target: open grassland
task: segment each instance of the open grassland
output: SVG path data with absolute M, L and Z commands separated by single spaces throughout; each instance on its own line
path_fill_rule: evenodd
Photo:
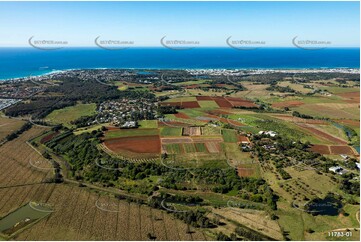
M 83 116 L 88 116 L 94 114 L 95 114 L 96 108 L 96 104 L 91 103 L 93 104 L 76 104 L 78 105 L 62 108 L 64 109 L 55 110 L 48 115 L 45 119 L 51 123 L 58 124 L 62 124 L 67 127 L 72 127 L 71 121 L 73 121 Z
M 299 92 L 303 94 L 306 94 L 311 92 L 313 90 L 309 88 L 305 88 L 304 85 L 305 84 L 299 83 L 292 83 L 289 81 L 282 81 L 284 82 L 280 82 L 278 85 L 283 87 L 287 87 L 288 86 L 294 90 Z
M 291 109 L 299 112 L 301 112 L 299 113 L 310 115 L 315 117 L 335 119 L 340 119 L 344 118 L 349 119 L 355 119 L 359 118 L 360 114 L 360 110 L 357 104 L 347 103 L 335 103 L 331 104 L 321 103 L 318 103 L 314 104 L 308 104 L 302 105 Z
M 3 117 L 0 116 L 0 142 L 8 135 L 17 130 L 26 122 L 21 120 L 11 118 Z
M 285 171 L 290 174 L 291 179 L 285 180 L 276 177 L 274 172 L 263 170 L 262 175 L 281 199 L 277 202 L 278 209 L 276 213 L 279 218 L 278 222 L 280 226 L 286 234 L 289 239 L 296 240 L 327 240 L 328 232 L 342 228 L 358 228 L 359 224 L 356 220 L 356 214 L 358 210 L 358 205 L 347 205 L 343 208 L 349 216 L 339 215 L 332 216 L 330 215 L 319 215 L 315 216 L 305 212 L 301 208 L 297 208 L 294 204 L 305 204 L 304 198 L 312 199 L 317 197 L 322 198 L 326 196 L 329 191 L 337 194 L 341 194 L 346 197 L 350 197 L 339 189 L 335 182 L 330 178 L 330 174 L 318 174 L 315 170 L 311 169 L 307 166 L 297 166 L 285 168 Z M 344 240 L 353 240 L 353 238 L 347 238 Z M 315 231 L 311 233 L 307 230 Z M 358 231 L 355 236 L 359 236 Z M 355 210 L 353 207 L 357 207 Z
M 350 241 L 359 240 L 359 231 L 355 231 L 354 228 L 359 228 L 359 225 L 357 221 L 355 221 L 356 213 L 358 211 L 357 206 L 348 205 L 343 209 L 349 213 L 348 217 L 342 216 L 314 216 L 291 207 L 289 204 L 282 202 L 279 205 L 279 210 L 277 214 L 280 218 L 278 221 L 280 226 L 290 235 L 287 236 L 293 240 L 329 240 L 328 236 L 328 232 L 341 230 L 339 231 L 346 231 L 346 228 L 353 232 L 354 236 L 350 237 L 345 237 L 341 238 L 342 240 Z M 309 229 L 315 231 L 311 233 L 307 231 L 310 230 Z M 340 238 L 333 238 L 335 240 L 339 240 Z
M 233 207 L 227 207 L 225 208 L 215 209 L 212 211 L 216 214 L 226 218 L 226 221 L 234 221 L 240 224 L 246 225 L 248 227 L 263 234 L 270 236 L 272 238 L 279 240 L 283 240 L 282 232 L 276 220 L 271 220 L 267 212 L 254 210 L 241 209 Z
M 102 128 L 102 126 L 105 126 L 106 128 L 107 124 L 96 124 L 98 125 L 93 125 L 88 127 L 80 128 L 76 129 L 73 133 L 76 135 L 77 135 L 88 132 L 92 132 L 93 130 L 97 130 Z

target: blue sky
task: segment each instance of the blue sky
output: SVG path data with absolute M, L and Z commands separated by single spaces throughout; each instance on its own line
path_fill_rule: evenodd
M 332 46 L 343 47 L 358 47 L 360 39 L 359 8 L 359 2 L 0 2 L 0 47 L 7 46 L 28 46 L 28 40 L 32 35 L 39 39 L 63 40 L 68 41 L 70 46 L 94 46 L 94 40 L 98 35 L 105 39 L 134 41 L 136 46 L 160 46 L 160 38 L 166 36 L 170 39 L 177 39 L 199 41 L 201 46 L 226 46 L 225 39 L 231 35 L 235 39 L 265 41 L 267 46 L 292 46 L 291 41 L 294 36 L 304 39 L 332 41 Z

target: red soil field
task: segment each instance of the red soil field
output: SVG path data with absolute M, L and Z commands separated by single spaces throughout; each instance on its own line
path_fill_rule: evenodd
M 48 135 L 43 137 L 40 141 L 41 144 L 43 144 L 49 141 L 55 137 L 55 136 L 59 134 L 59 132 L 56 132 L 52 133 Z
M 348 99 L 350 100 L 346 100 L 346 102 L 353 103 L 359 103 L 360 101 L 360 93 L 358 92 L 348 92 L 346 93 L 342 93 L 337 95 L 340 96 L 344 98 Z
M 323 154 L 331 154 L 330 151 L 329 146 L 325 145 L 311 145 L 313 146 L 309 149 L 312 151 L 316 153 Z
M 282 108 L 287 107 L 295 107 L 300 106 L 304 104 L 304 102 L 298 101 L 282 101 L 284 102 L 280 102 L 272 104 L 272 107 Z
M 250 168 L 246 167 L 238 166 L 237 170 L 238 174 L 238 176 L 243 177 L 248 177 L 252 176 L 254 172 L 254 168 Z
M 331 150 L 331 153 L 334 154 L 339 154 L 354 155 L 354 151 L 350 148 L 352 147 L 346 146 L 330 146 Z
M 200 106 L 197 101 L 189 101 L 187 102 L 182 102 L 182 107 L 185 108 L 200 108 Z
M 198 96 L 196 97 L 197 101 L 208 100 L 213 100 L 213 98 L 209 96 Z
M 220 118 L 218 115 L 208 114 L 205 116 L 210 118 L 219 120 Z
M 106 129 L 109 130 L 118 130 L 121 128 L 117 127 L 111 126 L 106 126 Z
M 239 135 L 238 138 L 239 142 L 246 142 L 250 143 L 250 141 L 248 137 L 247 136 Z
M 337 144 L 347 144 L 348 142 L 344 140 L 340 139 L 322 131 L 312 127 L 303 124 L 299 124 L 297 125 L 305 129 L 322 138 Z
M 116 153 L 119 153 L 123 150 L 129 151 L 137 153 L 160 153 L 161 149 L 161 145 L 160 138 L 157 134 L 153 136 L 148 136 L 126 137 L 112 139 L 109 139 L 104 142 L 107 147 L 112 151 Z
M 339 155 L 343 154 L 350 155 L 355 155 L 355 154 L 351 147 L 350 147 L 346 145 L 329 145 L 331 146 L 325 145 L 313 145 L 310 150 L 317 153 L 322 154 L 328 154 Z
M 224 115 L 233 114 L 231 113 L 223 110 L 217 109 L 216 110 L 212 110 L 208 112 L 209 114 L 214 115 L 218 115 L 216 116 L 223 114 Z
M 234 106 L 232 107 L 241 107 L 239 106 L 246 107 L 257 107 L 257 105 L 251 101 L 239 98 L 229 97 L 225 98 L 227 100 Z
M 228 101 L 224 98 L 222 97 L 214 97 L 213 99 L 217 104 L 219 107 L 224 108 L 230 108 L 234 106 Z
M 194 85 L 185 86 L 186 89 L 195 89 L 201 87 L 199 85 L 193 84 Z
M 189 119 L 191 118 L 187 115 L 183 113 L 178 113 L 173 115 L 176 116 L 174 117 L 185 119 Z
M 359 127 L 360 125 L 360 121 L 354 120 L 345 119 L 343 120 L 335 120 L 333 121 L 348 125 L 355 126 Z
M 161 105 L 164 106 L 179 106 L 183 108 L 200 108 L 200 107 L 197 101 L 187 101 L 185 102 L 162 102 Z

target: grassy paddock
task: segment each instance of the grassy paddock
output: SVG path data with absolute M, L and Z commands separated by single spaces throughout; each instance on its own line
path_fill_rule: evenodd
M 78 104 L 74 106 L 66 107 L 62 109 L 55 110 L 48 115 L 48 116 L 44 119 L 49 121 L 52 123 L 58 124 L 62 124 L 67 127 L 72 127 L 71 121 L 73 121 L 83 116 L 87 116 L 92 115 L 96 113 L 96 104 L 92 103 L 90 104 Z

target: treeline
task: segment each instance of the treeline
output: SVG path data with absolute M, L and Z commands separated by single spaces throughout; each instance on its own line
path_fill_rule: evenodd
M 180 109 L 180 106 L 160 106 L 158 107 L 158 111 L 161 115 L 168 114 L 174 114 L 178 113 L 177 109 Z
M 40 98 L 34 97 L 30 99 L 30 102 L 20 102 L 10 107 L 5 110 L 5 114 L 12 117 L 30 115 L 32 116 L 32 119 L 42 119 L 56 109 L 60 109 L 65 107 L 75 105 L 74 101 L 65 100 L 61 98 L 57 97 L 42 97 Z
M 314 117 L 309 115 L 299 113 L 298 111 L 293 111 L 292 114 L 292 116 L 301 118 L 306 119 L 314 119 Z
M 275 91 L 283 93 L 298 93 L 295 90 L 288 86 L 284 87 L 283 86 L 275 85 L 272 84 L 271 86 L 266 88 L 266 90 L 271 91 Z
M 26 123 L 20 127 L 21 128 L 16 131 L 12 132 L 11 134 L 7 135 L 5 139 L 8 141 L 10 141 L 16 138 L 24 132 L 28 130 L 32 127 L 32 124 L 29 122 Z
M 235 233 L 240 236 L 246 239 L 246 240 L 255 241 L 273 241 L 274 239 L 249 228 L 241 226 L 239 226 L 235 229 Z

